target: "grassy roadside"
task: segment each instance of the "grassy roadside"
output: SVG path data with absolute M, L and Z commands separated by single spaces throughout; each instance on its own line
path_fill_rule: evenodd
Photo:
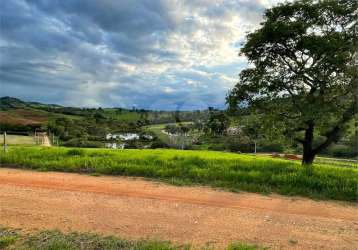
M 136 176 L 150 178 L 165 181 L 173 184 L 186 185 L 198 184 L 224 188 L 233 191 L 243 190 L 253 192 L 267 193 L 274 192 L 287 195 L 297 195 L 315 198 L 358 201 L 358 169 L 315 164 L 312 169 L 303 168 L 298 162 L 272 158 L 267 156 L 257 156 L 208 151 L 187 151 L 163 149 L 151 150 L 119 150 L 97 149 L 24 147 L 10 147 L 9 152 L 5 154 L 0 152 L 0 163 L 5 166 L 14 166 L 45 171 L 58 171 L 113 175 Z
M 0 227 L 0 249 L 15 250 L 13 249 L 26 250 L 74 250 L 78 249 L 95 250 L 100 249 L 113 250 L 117 250 L 121 249 L 126 250 L 189 250 L 194 248 L 189 245 L 180 245 L 165 241 L 149 240 L 135 240 L 137 241 L 126 240 L 112 236 L 107 236 L 105 237 L 90 233 L 82 233 L 74 232 L 66 234 L 59 231 L 42 231 L 30 234 L 25 234 L 18 230 L 3 228 Z M 241 243 L 233 243 L 227 247 L 227 250 L 249 250 L 262 249 L 253 245 L 249 245 Z M 200 249 L 214 249 L 210 247 L 204 247 Z

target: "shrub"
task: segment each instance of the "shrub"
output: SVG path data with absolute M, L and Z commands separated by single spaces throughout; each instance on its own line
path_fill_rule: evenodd
M 4 237 L 0 237 L 0 249 L 3 249 L 14 243 L 15 243 L 16 239 L 16 237 L 14 236 L 2 236 Z
M 252 144 L 244 144 L 233 141 L 231 142 L 229 142 L 226 146 L 227 150 L 231 151 L 232 152 L 239 152 L 250 153 L 254 152 L 254 145 Z
M 231 243 L 227 249 L 228 250 L 254 250 L 258 249 L 258 247 L 253 245 L 249 245 L 241 243 L 233 243 L 232 245 Z
M 96 141 L 89 141 L 85 139 L 81 138 L 75 138 L 63 143 L 63 146 L 72 147 L 77 147 L 94 148 L 98 148 L 103 147 L 103 143 Z
M 358 150 L 352 147 L 346 145 L 342 145 L 338 144 L 339 145 L 334 145 L 329 148 L 328 150 L 328 154 L 333 156 L 336 157 L 343 157 L 350 158 L 358 156 Z
M 15 243 L 18 238 L 18 234 L 17 231 L 7 229 L 3 228 L 0 228 L 0 249 L 5 249 L 9 246 Z
M 274 143 L 265 143 L 265 142 L 262 144 L 258 144 L 257 147 L 257 151 L 260 152 L 284 152 L 285 148 L 282 144 Z
M 152 142 L 150 148 L 154 149 L 159 148 L 169 148 L 169 146 L 165 143 L 159 140 L 154 140 L 156 141 Z
M 210 150 L 219 151 L 225 151 L 226 147 L 224 144 L 218 143 L 217 144 L 213 144 L 209 145 L 208 149 Z

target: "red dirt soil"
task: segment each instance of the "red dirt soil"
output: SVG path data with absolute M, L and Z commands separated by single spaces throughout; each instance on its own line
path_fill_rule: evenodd
M 297 160 L 301 161 L 302 160 L 301 156 L 296 155 L 292 154 L 287 154 L 281 155 L 279 154 L 275 153 L 271 155 L 274 158 L 282 158 L 292 160 Z
M 231 193 L 204 187 L 177 187 L 139 179 L 119 177 L 98 177 L 75 174 L 47 172 L 46 173 L 12 169 L 0 168 L 0 225 L 32 231 L 40 229 L 59 229 L 63 231 L 89 231 L 107 235 L 116 235 L 129 239 L 146 238 L 168 240 L 179 243 L 190 243 L 196 246 L 202 246 L 206 244 L 220 248 L 234 241 L 241 241 L 278 249 L 358 249 L 358 206 L 354 203 L 327 201 L 315 201 L 303 198 L 274 195 L 266 196 L 248 193 Z

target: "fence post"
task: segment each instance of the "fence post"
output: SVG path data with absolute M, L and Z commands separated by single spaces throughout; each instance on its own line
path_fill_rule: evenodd
M 3 138 L 3 147 L 5 154 L 7 152 L 7 148 L 6 135 L 6 131 L 4 131 Z
M 39 140 L 37 132 L 37 128 L 35 128 L 35 142 L 37 146 L 39 144 Z

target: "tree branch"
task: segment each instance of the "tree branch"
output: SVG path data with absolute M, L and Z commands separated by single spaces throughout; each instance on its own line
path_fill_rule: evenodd
M 340 136 L 339 134 L 341 130 L 343 125 L 351 119 L 357 112 L 357 98 L 355 98 L 355 99 L 351 105 L 344 113 L 341 118 L 333 128 L 325 134 L 326 138 L 326 139 L 322 144 L 318 146 L 313 150 L 315 154 L 319 153 L 322 150 L 331 144 L 331 143 L 336 142 L 339 140 Z

